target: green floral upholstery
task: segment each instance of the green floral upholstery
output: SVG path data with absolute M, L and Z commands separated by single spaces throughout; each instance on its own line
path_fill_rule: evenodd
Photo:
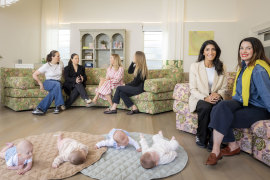
M 35 69 L 25 69 L 5 68 L 1 68 L 0 75 L 1 79 L 1 100 L 4 105 L 16 111 L 29 110 L 35 108 L 42 99 L 46 96 L 48 92 L 40 90 L 37 82 L 33 80 L 32 75 Z M 145 83 L 145 92 L 131 98 L 134 103 L 139 109 L 142 112 L 153 114 L 169 111 L 171 111 L 173 106 L 173 99 L 172 97 L 174 85 L 182 80 L 182 74 L 183 70 L 179 68 L 173 69 L 149 70 L 148 78 Z M 106 73 L 106 69 L 96 68 L 87 68 L 86 71 L 87 78 L 86 87 L 87 94 L 92 98 L 94 97 L 95 91 L 99 84 L 100 78 L 105 78 Z M 133 80 L 134 77 L 125 70 L 124 82 L 127 83 Z M 85 102 L 79 97 L 74 103 L 73 106 L 85 106 Z M 109 106 L 109 102 L 99 99 L 96 106 Z M 118 108 L 123 109 L 127 109 L 121 100 Z M 41 82 L 45 80 L 44 75 L 39 76 Z M 66 95 L 63 90 L 63 95 L 66 100 L 67 96 Z M 60 81 L 64 82 L 63 77 Z
M 183 60 L 164 60 L 163 63 L 163 68 L 166 69 L 178 68 L 183 69 Z
M 35 88 L 35 87 L 34 79 L 32 78 L 30 79 L 29 77 L 7 77 L 5 82 L 5 86 L 6 88 L 10 88 L 25 89 L 23 90 L 27 89 L 30 89 Z
M 145 81 L 144 88 L 145 91 L 150 92 L 156 93 L 165 92 L 173 91 L 175 83 L 175 81 L 167 78 L 159 78 L 155 79 L 148 79 Z
M 44 90 L 45 91 L 42 91 L 38 88 L 40 87 L 35 86 L 35 88 L 31 89 L 21 89 L 9 88 L 5 88 L 5 96 L 9 97 L 13 97 L 28 98 L 44 98 L 48 93 L 48 92 Z

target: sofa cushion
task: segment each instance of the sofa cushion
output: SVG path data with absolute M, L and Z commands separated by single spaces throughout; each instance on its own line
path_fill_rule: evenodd
M 253 156 L 257 159 L 263 162 L 269 166 L 270 166 L 270 125 L 270 120 L 262 120 L 253 124 L 251 128 L 254 136 L 253 143 Z
M 181 101 L 187 103 L 189 102 L 190 91 L 189 90 L 189 83 L 178 83 L 180 84 L 176 84 L 174 88 L 173 97 L 176 100 Z
M 166 100 L 170 100 L 174 99 L 172 97 L 173 92 L 172 91 L 170 92 L 155 93 L 149 92 L 144 92 L 138 95 L 134 96 L 131 97 L 131 100 L 136 101 L 136 100 L 145 101 L 151 101 Z
M 34 79 L 33 78 L 25 77 L 7 77 L 5 83 L 5 87 L 7 87 L 19 89 L 30 89 L 35 88 L 35 87 Z
M 244 151 L 250 154 L 252 154 L 252 134 L 251 129 L 247 128 L 242 128 L 240 129 L 237 128 L 233 129 L 234 136 L 237 143 L 240 147 L 242 151 Z
M 48 92 L 44 90 L 42 92 L 37 86 L 32 89 L 21 89 L 9 88 L 5 88 L 5 96 L 9 97 L 13 97 L 16 98 L 14 97 L 27 98 L 44 98 L 48 93 Z
M 173 91 L 175 83 L 175 81 L 168 78 L 158 78 L 156 79 L 149 79 L 145 80 L 144 86 L 144 90 L 147 92 L 151 92 L 156 93 L 166 92 Z
M 85 71 L 87 78 L 86 84 L 89 85 L 98 85 L 100 81 L 100 78 L 105 78 L 106 76 L 106 69 L 100 68 L 86 68 Z

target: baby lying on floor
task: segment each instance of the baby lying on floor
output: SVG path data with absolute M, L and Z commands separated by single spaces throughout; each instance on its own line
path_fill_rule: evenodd
M 134 139 L 130 137 L 128 132 L 124 130 L 120 129 L 112 129 L 107 136 L 107 139 L 99 142 L 96 145 L 96 149 L 106 146 L 107 147 L 112 147 L 116 149 L 121 149 L 125 148 L 128 144 L 130 144 L 135 147 L 135 148 L 139 153 L 141 150 L 141 149 L 139 145 Z
M 69 138 L 63 138 L 63 134 L 59 134 L 58 137 L 57 146 L 59 151 L 59 155 L 55 158 L 52 164 L 52 167 L 56 168 L 60 166 L 63 162 L 67 162 L 67 161 L 74 165 L 78 165 L 84 163 L 86 159 L 88 152 L 88 147 L 85 145 L 73 139 Z
M 32 162 L 33 150 L 33 146 L 31 142 L 27 140 L 23 140 L 19 142 L 17 146 L 13 146 L 15 145 L 12 143 L 7 143 L 7 146 L 1 150 L 0 154 L 0 158 L 4 159 L 6 162 L 6 164 L 10 170 L 17 170 L 17 173 L 21 175 L 28 171 L 32 168 Z
M 161 164 L 167 164 L 173 161 L 177 156 L 177 154 L 175 150 L 177 149 L 179 145 L 174 136 L 172 138 L 170 141 L 163 139 L 163 136 L 162 131 L 158 131 L 160 132 L 152 137 L 153 141 L 153 144 L 151 148 L 149 148 L 147 143 L 143 135 L 141 133 L 140 135 L 141 139 L 140 142 L 142 149 L 142 155 L 140 159 L 140 162 L 143 168 L 148 169 L 149 169 Z

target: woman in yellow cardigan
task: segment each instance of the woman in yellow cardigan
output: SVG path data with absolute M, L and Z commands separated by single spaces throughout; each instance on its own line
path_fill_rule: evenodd
M 213 129 L 213 137 L 214 143 L 213 148 L 206 162 L 206 165 L 214 165 L 224 156 L 236 155 L 240 153 L 240 148 L 234 139 L 233 128 L 250 128 L 253 123 L 260 120 L 265 120 L 270 118 L 270 60 L 266 57 L 262 43 L 257 38 L 251 37 L 243 39 L 240 43 L 238 53 L 238 66 L 239 68 L 235 80 L 233 92 L 233 100 L 223 101 L 213 108 L 211 114 L 211 119 L 209 127 Z M 225 148 L 220 150 L 220 145 L 222 141 L 224 142 L 228 142 L 228 146 Z

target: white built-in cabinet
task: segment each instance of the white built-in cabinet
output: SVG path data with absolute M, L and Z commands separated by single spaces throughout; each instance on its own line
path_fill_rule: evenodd
M 108 67 L 110 63 L 110 55 L 113 54 L 118 54 L 120 57 L 122 61 L 123 66 L 125 67 L 125 30 L 123 29 L 80 29 L 81 51 L 81 64 L 86 67 L 104 68 Z

